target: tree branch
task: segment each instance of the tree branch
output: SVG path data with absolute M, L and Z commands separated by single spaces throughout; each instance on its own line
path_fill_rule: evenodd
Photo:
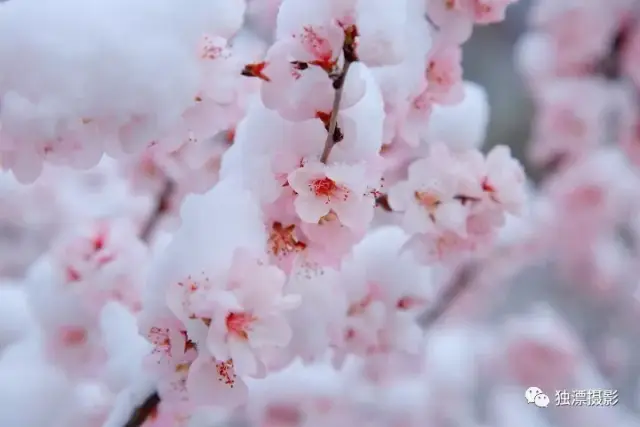
M 393 212 L 393 209 L 392 209 L 388 199 L 388 195 L 384 194 L 379 194 L 375 199 L 376 206 L 379 207 L 388 212 Z
M 342 49 L 344 60 L 344 65 L 341 71 L 335 78 L 333 82 L 333 87 L 335 91 L 331 114 L 329 120 L 327 128 L 328 134 L 325 143 L 323 151 L 320 157 L 320 161 L 326 164 L 331 151 L 334 145 L 342 139 L 342 134 L 337 126 L 337 119 L 346 79 L 349 70 L 352 64 L 358 61 L 358 57 L 356 51 L 356 39 L 359 35 L 355 24 L 344 28 L 345 38 Z
M 438 297 L 435 303 L 424 313 L 419 317 L 419 324 L 426 330 L 433 326 L 446 312 L 453 304 L 458 297 L 472 284 L 480 269 L 477 261 L 471 261 L 459 267 L 452 279 Z
M 126 424 L 122 427 L 139 427 L 143 425 L 147 419 L 149 419 L 156 412 L 161 399 L 157 391 L 155 391 L 147 397 L 139 406 L 135 408 Z
M 335 95 L 334 97 L 331 115 L 329 120 L 328 133 L 320 160 L 322 163 L 326 163 L 333 147 L 337 143 L 336 136 L 337 118 L 344 88 L 346 77 L 352 62 L 346 59 L 343 69 L 334 82 Z
M 148 217 L 142 228 L 139 236 L 141 240 L 148 243 L 160 220 L 169 207 L 169 201 L 175 190 L 175 184 L 171 179 L 167 178 L 163 188 L 156 200 L 156 204 L 153 210 Z
M 149 242 L 160 220 L 169 208 L 169 201 L 175 190 L 175 184 L 171 179 L 167 178 L 163 187 L 156 200 L 156 204 L 144 224 L 139 235 L 140 239 L 145 242 Z M 157 391 L 154 391 L 138 406 L 134 409 L 127 422 L 123 427 L 139 427 L 143 425 L 147 419 L 156 412 L 161 399 Z

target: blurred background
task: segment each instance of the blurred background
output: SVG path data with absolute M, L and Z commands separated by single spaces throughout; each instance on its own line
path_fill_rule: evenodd
M 532 308 L 541 305 L 549 305 L 575 330 L 588 350 L 597 371 L 611 383 L 610 387 L 618 391 L 620 400 L 619 406 L 638 415 L 637 391 L 640 374 L 640 342 L 637 325 L 637 300 L 630 289 L 617 293 L 615 297 L 599 299 L 581 292 L 579 284 L 563 282 L 551 262 L 529 267 L 511 279 L 498 291 L 501 300 L 490 317 L 490 323 L 500 324 L 519 314 L 529 313 Z M 506 20 L 500 24 L 475 27 L 472 38 L 464 46 L 464 65 L 465 79 L 479 83 L 486 89 L 491 109 L 490 121 L 485 149 L 497 144 L 509 145 L 515 154 L 524 164 L 528 175 L 537 178 L 540 174 L 527 161 L 525 151 L 529 140 L 532 119 L 535 112 L 528 89 L 514 62 L 514 47 L 520 37 L 527 29 L 527 15 L 532 2 L 528 0 L 522 0 L 509 7 Z M 589 415 L 596 415 L 595 408 L 555 408 L 565 410 L 584 412 Z M 550 425 L 559 425 L 559 420 L 549 412 L 543 411 Z M 602 389 L 602 383 L 594 379 L 593 384 L 585 384 L 582 388 Z M 597 417 L 592 420 L 593 425 L 604 425 L 606 421 Z M 470 290 L 466 298 L 473 298 L 477 294 Z M 632 421 L 631 425 L 640 425 L 640 421 Z M 485 382 L 482 387 L 491 387 Z
M 507 20 L 499 24 L 476 27 L 470 40 L 464 44 L 463 67 L 466 79 L 476 82 L 485 87 L 491 108 L 491 115 L 487 138 L 487 147 L 502 143 L 511 146 L 516 156 L 525 163 L 524 148 L 528 140 L 533 109 L 526 86 L 514 65 L 514 45 L 526 29 L 527 13 L 531 4 L 531 0 L 521 0 L 507 8 Z

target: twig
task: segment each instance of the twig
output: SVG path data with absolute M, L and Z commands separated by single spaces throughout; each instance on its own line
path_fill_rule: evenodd
M 140 233 L 140 239 L 148 243 L 160 220 L 169 207 L 169 200 L 173 194 L 175 188 L 175 184 L 172 180 L 167 178 L 162 190 L 156 200 L 156 204 L 153 210 L 148 217 Z M 123 427 L 139 427 L 151 416 L 155 413 L 159 404 L 161 399 L 157 391 L 154 391 L 138 406 L 134 409 L 130 417 Z
M 616 35 L 612 42 L 609 52 L 596 66 L 596 72 L 609 80 L 618 80 L 621 76 L 621 57 L 623 49 L 628 37 L 629 29 L 624 26 Z
M 156 204 L 146 221 L 140 233 L 140 239 L 148 243 L 160 220 L 168 208 L 170 199 L 175 189 L 175 184 L 172 180 L 167 179 L 162 190 L 157 198 Z M 161 399 L 157 391 L 154 391 L 138 406 L 134 409 L 130 417 L 123 427 L 139 427 L 151 416 L 155 413 L 159 404 Z
M 388 212 L 393 212 L 393 209 L 392 209 L 388 199 L 388 195 L 384 194 L 380 194 L 380 195 L 376 197 L 375 202 L 377 207 L 379 207 Z
M 335 133 L 337 125 L 337 118 L 345 83 L 346 77 L 352 62 L 348 60 L 346 60 L 342 71 L 334 82 L 335 94 L 333 102 L 331 115 L 329 120 L 328 133 L 320 160 L 322 163 L 326 163 L 332 149 L 336 142 Z
M 320 160 L 322 163 L 326 163 L 334 145 L 342 139 L 342 133 L 338 131 L 337 120 L 340 105 L 344 89 L 346 78 L 351 65 L 359 60 L 355 49 L 357 44 L 356 40 L 359 35 L 357 27 L 354 24 L 344 28 L 345 35 L 345 39 L 343 43 L 342 50 L 344 58 L 344 65 L 341 71 L 333 81 L 333 87 L 335 91 L 331 114 L 329 120 L 327 128 L 328 133 Z
M 156 411 L 161 399 L 157 391 L 155 391 L 147 397 L 144 402 L 135 408 L 126 424 L 125 423 L 124 427 L 139 427 L 143 425 L 147 419 L 153 415 Z
M 426 330 L 433 326 L 445 313 L 462 293 L 472 284 L 480 269 L 477 261 L 471 261 L 460 267 L 452 279 L 447 286 L 439 296 L 434 304 L 424 313 L 419 317 L 419 324 Z
M 164 213 L 168 210 L 169 200 L 173 193 L 175 188 L 175 184 L 172 180 L 167 179 L 160 194 L 158 195 L 155 207 L 148 217 L 140 233 L 140 239 L 148 243 L 152 235 Z M 143 425 L 147 419 L 156 412 L 161 399 L 157 391 L 154 391 L 138 406 L 134 409 L 124 427 L 139 427 Z
M 153 211 L 151 212 L 142 228 L 139 236 L 142 241 L 149 242 L 152 235 L 164 213 L 168 210 L 170 197 L 174 194 L 175 184 L 171 179 L 166 179 L 164 186 L 156 200 L 156 204 Z

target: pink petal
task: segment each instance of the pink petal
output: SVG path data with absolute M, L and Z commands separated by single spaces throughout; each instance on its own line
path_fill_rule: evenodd
M 234 336 L 230 336 L 227 342 L 229 353 L 234 364 L 236 371 L 239 375 L 252 375 L 256 373 L 258 369 L 258 366 L 256 358 L 250 346 L 248 341 Z
M 273 346 L 284 347 L 290 342 L 292 335 L 291 329 L 285 317 L 278 314 L 271 314 L 262 317 L 252 325 L 252 329 L 249 333 L 249 337 L 252 345 L 261 346 Z
M 294 202 L 295 209 L 301 220 L 308 223 L 317 223 L 321 218 L 329 213 L 331 206 L 324 200 L 314 197 L 305 197 L 301 195 L 298 195 Z
M 195 360 L 191 366 L 186 385 L 189 393 L 190 400 L 197 405 L 209 405 L 228 408 L 233 408 L 242 404 L 246 401 L 248 394 L 248 390 L 245 383 L 238 377 L 232 378 L 236 375 L 232 367 L 223 377 L 219 373 L 217 363 L 215 359 L 201 355 Z M 231 383 L 228 378 L 232 379 Z
M 372 199 L 360 198 L 354 198 L 351 199 L 344 202 L 337 203 L 332 206 L 342 224 L 352 229 L 359 229 L 366 228 L 372 220 L 374 212 L 374 205 Z

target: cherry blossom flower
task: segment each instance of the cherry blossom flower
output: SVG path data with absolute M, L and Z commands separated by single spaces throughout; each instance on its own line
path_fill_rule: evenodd
M 207 337 L 207 347 L 218 360 L 233 360 L 235 368 L 241 375 L 256 375 L 258 367 L 255 353 L 259 353 L 262 347 L 285 347 L 291 339 L 291 330 L 283 311 L 293 309 L 299 301 L 293 296 L 282 296 L 285 277 L 281 270 L 274 267 L 252 266 L 249 260 L 249 264 L 242 264 L 235 268 L 242 269 L 230 278 L 233 284 L 230 291 L 216 293 L 210 297 L 214 307 L 214 314 Z
M 389 192 L 390 202 L 393 209 L 404 211 L 404 225 L 410 232 L 423 233 L 444 229 L 465 234 L 465 226 L 469 208 L 460 203 L 455 197 L 460 189 L 460 168 L 452 157 L 435 157 L 418 160 L 410 165 L 408 172 L 408 180 L 395 185 Z
M 442 104 L 454 104 L 460 102 L 464 97 L 462 80 L 461 55 L 461 49 L 458 45 L 445 46 L 435 46 L 429 57 L 426 73 L 427 83 L 427 95 L 430 100 Z
M 353 165 L 339 164 L 326 166 L 320 163 L 310 162 L 289 174 L 288 181 L 292 188 L 297 193 L 295 201 L 296 212 L 304 222 L 317 223 L 332 211 L 336 214 L 341 223 L 350 228 L 356 228 L 371 221 L 373 211 L 373 201 L 366 193 L 367 189 L 365 171 L 363 165 L 359 164 Z

